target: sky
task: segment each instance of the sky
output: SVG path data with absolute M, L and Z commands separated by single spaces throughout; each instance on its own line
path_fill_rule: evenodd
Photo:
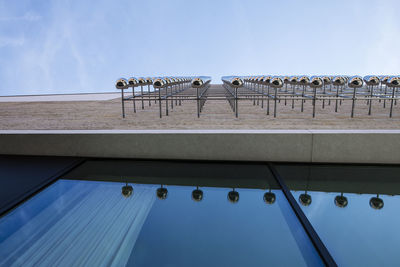
M 115 91 L 114 83 L 118 77 L 145 76 L 190 76 L 203 75 L 212 76 L 214 83 L 220 83 L 220 77 L 226 75 L 317 75 L 321 74 L 336 75 L 400 74 L 400 19 L 398 15 L 400 0 L 343 0 L 327 1 L 305 0 L 301 1 L 289 0 L 274 1 L 260 0 L 205 0 L 201 1 L 179 0 L 96 0 L 0 0 L 0 95 L 106 92 Z

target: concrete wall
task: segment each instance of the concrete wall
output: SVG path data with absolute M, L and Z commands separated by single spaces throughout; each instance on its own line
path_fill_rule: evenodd
M 344 163 L 400 163 L 400 130 L 357 130 L 353 131 L 345 130 L 205 130 L 97 130 L 90 131 L 73 130 L 69 131 L 0 131 L 0 154 L 17 155 L 42 155 L 65 156 L 96 157 L 170 159 L 218 160 L 309 162 Z

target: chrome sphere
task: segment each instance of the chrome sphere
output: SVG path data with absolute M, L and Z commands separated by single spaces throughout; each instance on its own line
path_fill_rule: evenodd
M 358 88 L 362 87 L 363 83 L 363 79 L 361 77 L 357 76 L 355 76 L 351 77 L 348 81 L 348 86 L 351 88 Z
M 310 87 L 314 88 L 318 88 L 322 87 L 324 83 L 322 78 L 315 76 L 313 77 L 311 77 L 310 86 Z
M 290 84 L 295 85 L 298 83 L 298 78 L 295 76 L 291 76 L 290 79 Z
M 193 79 L 192 83 L 192 87 L 197 88 L 201 88 L 204 84 L 203 80 L 199 78 L 194 78 L 196 79 Z
M 126 186 L 123 186 L 121 191 L 122 195 L 126 198 L 131 197 L 131 196 L 133 193 L 133 187 L 129 185 L 124 185 Z
M 115 85 L 117 89 L 124 89 L 128 88 L 128 82 L 125 78 L 121 78 L 117 80 Z
M 159 199 L 163 200 L 167 198 L 168 194 L 168 190 L 165 188 L 161 187 L 157 189 L 156 194 Z
M 279 77 L 273 77 L 270 82 L 271 86 L 275 88 L 279 88 L 283 87 L 284 83 L 282 79 Z
M 326 76 L 325 76 L 321 79 L 323 79 L 324 85 L 331 84 L 331 82 L 332 82 L 330 77 Z
M 162 79 L 155 79 L 153 83 L 153 87 L 156 88 L 161 88 L 165 86 L 166 84 L 164 80 Z
M 265 193 L 263 198 L 265 203 L 268 204 L 273 204 L 276 200 L 276 195 L 274 193 L 270 192 L 267 192 Z
M 239 193 L 235 191 L 230 191 L 227 196 L 228 200 L 232 203 L 237 203 L 239 200 Z
M 233 87 L 237 87 L 238 88 L 243 86 L 243 80 L 237 77 L 235 79 L 234 77 L 231 81 L 231 83 Z
M 342 195 L 338 195 L 337 197 L 336 195 L 334 202 L 337 207 L 343 208 L 347 206 L 348 205 L 348 201 L 347 197 L 346 197 Z
M 312 199 L 311 196 L 306 193 L 303 193 L 305 194 L 301 194 L 299 197 L 299 200 L 302 205 L 304 206 L 308 206 L 312 203 Z
M 374 209 L 379 210 L 383 208 L 384 204 L 383 200 L 381 198 L 377 197 L 372 197 L 369 202 L 370 206 Z
M 135 77 L 131 77 L 128 79 L 128 83 L 130 87 L 134 87 L 138 86 L 138 82 L 136 78 Z
M 400 76 L 394 76 L 387 80 L 387 85 L 391 87 L 400 87 Z
M 301 76 L 300 78 L 299 76 L 298 82 L 299 84 L 304 85 L 308 85 L 310 81 L 309 77 L 305 76 Z
M 333 77 L 332 81 L 333 85 L 337 86 L 341 86 L 345 84 L 345 78 L 340 76 L 336 76 L 334 77 Z
M 192 191 L 192 199 L 197 202 L 201 201 L 203 198 L 203 191 L 199 189 L 196 189 Z

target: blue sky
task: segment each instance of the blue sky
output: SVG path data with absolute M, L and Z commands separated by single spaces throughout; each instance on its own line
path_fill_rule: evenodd
M 0 95 L 114 91 L 114 82 L 118 77 L 131 76 L 192 75 L 211 75 L 214 82 L 219 82 L 222 75 L 277 74 L 287 75 L 304 74 L 398 74 L 400 70 L 400 19 L 397 14 L 400 7 L 400 1 L 394 0 L 277 1 L 255 0 L 218 1 L 158 0 L 135 1 L 129 0 L 100 0 L 96 1 L 82 0 L 0 0 Z

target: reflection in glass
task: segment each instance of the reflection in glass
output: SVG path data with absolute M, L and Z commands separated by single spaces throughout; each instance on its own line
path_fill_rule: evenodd
M 398 244 L 400 244 L 400 234 L 398 230 L 400 223 L 400 166 L 392 166 L 309 165 L 278 165 L 277 170 L 295 198 L 304 199 L 304 188 L 308 188 L 306 192 L 312 196 L 312 205 L 300 205 L 303 211 L 332 256 L 339 266 L 398 266 L 400 261 L 400 255 L 398 251 Z
M 344 195 L 343 197 L 343 193 L 341 193 L 341 195 L 336 196 L 334 202 L 337 207 L 343 208 L 347 206 L 348 204 L 348 200 Z
M 156 194 L 157 195 L 158 199 L 165 200 L 167 198 L 168 194 L 168 190 L 161 185 L 161 187 L 157 189 Z
M 176 186 L 163 182 L 161 186 L 110 182 L 65 180 L 61 179 L 4 217 L 0 221 L 0 266 L 25 265 L 52 266 L 100 266 L 105 263 L 114 266 L 264 266 L 266 262 L 274 266 L 323 266 L 321 259 L 280 189 L 275 189 L 265 193 L 264 189 L 250 189 L 241 187 L 240 192 L 242 198 L 239 202 L 239 194 L 235 189 L 208 187 L 193 190 L 193 186 Z M 268 207 L 259 199 L 262 194 L 267 194 L 265 198 L 267 203 L 277 203 Z M 265 240 L 274 245 L 265 250 Z M 193 202 L 186 197 L 192 192 Z M 156 201 L 157 198 L 165 200 L 168 196 L 168 201 Z M 230 201 L 223 201 L 227 195 Z M 201 200 L 201 205 L 194 203 Z
M 376 195 L 378 196 L 371 198 L 369 203 L 372 208 L 378 210 L 382 209 L 384 205 L 383 199 L 379 198 L 379 194 Z
M 233 190 L 229 192 L 227 197 L 229 201 L 229 202 L 233 203 L 237 203 L 239 200 L 239 194 L 233 187 Z
M 123 185 L 121 192 L 122 194 L 125 198 L 131 197 L 131 196 L 133 193 L 133 188 L 130 184 L 129 186 L 127 182 L 124 187 Z
M 198 185 L 196 189 L 192 191 L 192 199 L 197 202 L 200 202 L 203 198 L 203 191 L 199 189 Z
M 275 203 L 276 199 L 276 195 L 270 191 L 272 190 L 270 188 L 269 192 L 266 192 L 263 197 L 265 203 L 267 204 L 271 204 Z
M 307 191 L 305 191 L 305 193 L 300 195 L 299 197 L 299 201 L 301 204 L 301 205 L 305 206 L 309 206 L 312 202 L 312 200 L 311 195 L 307 194 Z

